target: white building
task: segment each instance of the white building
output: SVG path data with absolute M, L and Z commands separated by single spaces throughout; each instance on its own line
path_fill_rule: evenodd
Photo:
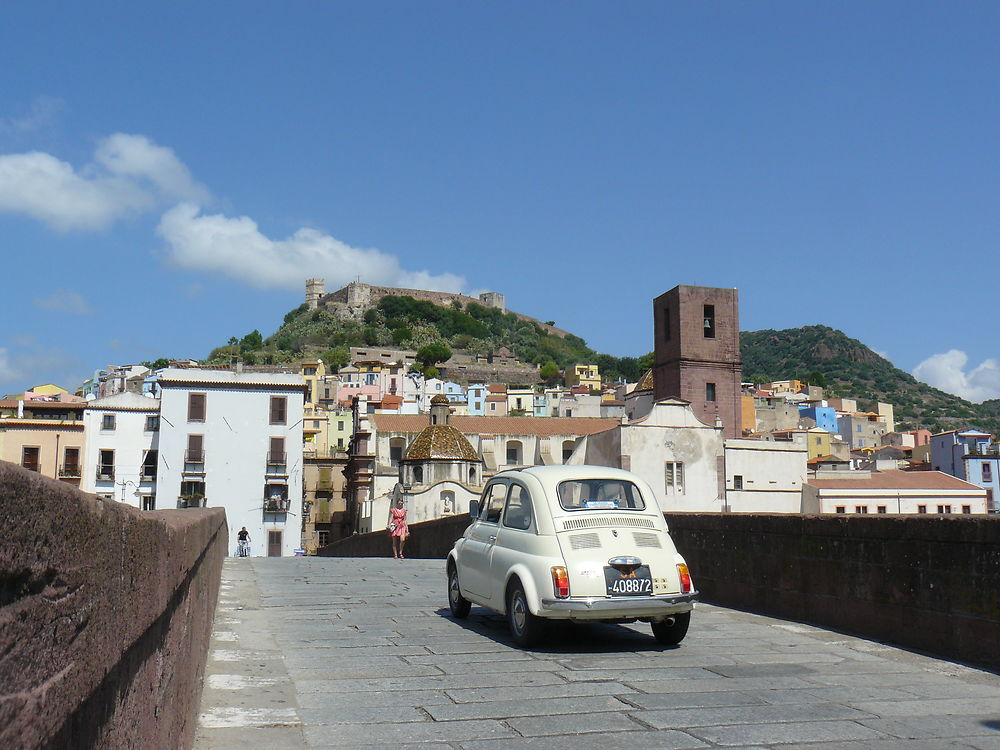
M 240 372 L 199 369 L 168 369 L 160 372 L 161 402 L 161 424 L 157 483 L 161 507 L 224 506 L 232 537 L 244 525 L 250 533 L 253 556 L 290 556 L 300 546 L 302 521 L 303 443 L 303 411 L 306 386 L 302 375 Z
M 803 488 L 803 513 L 877 514 L 987 514 L 986 489 L 938 471 L 908 471 L 890 470 L 871 472 L 838 472 L 810 478 Z
M 774 441 L 730 438 L 725 441 L 726 509 L 732 512 L 765 513 L 800 513 L 802 505 L 802 487 L 807 478 L 808 449 L 804 441 Z
M 688 402 L 676 399 L 666 399 L 654 403 L 649 413 L 637 421 L 618 425 L 599 433 L 583 438 L 568 463 L 601 465 L 629 470 L 644 478 L 653 489 L 660 508 L 665 511 L 721 511 L 723 503 L 718 468 L 723 456 L 722 428 L 705 424 L 698 420 Z
M 81 489 L 109 499 L 115 499 L 145 510 L 157 509 L 156 482 L 158 464 L 159 422 L 160 400 L 129 392 L 122 393 L 89 401 L 84 416 L 85 450 Z M 171 503 L 163 507 L 176 507 Z

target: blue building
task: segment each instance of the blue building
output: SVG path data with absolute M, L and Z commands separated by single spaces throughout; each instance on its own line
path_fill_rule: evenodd
M 477 384 L 472 384 L 467 387 L 467 392 L 468 414 L 474 416 L 485 416 L 485 404 L 488 393 L 487 385 L 479 383 Z
M 991 434 L 976 430 L 952 431 L 931 435 L 931 465 L 934 470 L 941 471 L 984 488 L 987 494 L 987 507 L 989 512 L 994 513 L 1000 512 L 997 499 L 1000 498 L 1000 445 L 994 442 Z
M 800 417 L 812 419 L 818 428 L 836 435 L 838 431 L 837 415 L 836 411 L 833 407 L 823 406 L 799 407 Z

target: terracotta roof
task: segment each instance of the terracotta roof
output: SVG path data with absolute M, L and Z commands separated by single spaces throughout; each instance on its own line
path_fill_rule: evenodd
M 87 405 L 86 401 L 74 402 L 48 401 L 33 400 L 23 402 L 26 410 L 52 409 L 61 411 L 68 410 L 83 410 Z M 0 401 L 0 408 L 17 408 L 19 401 L 15 399 L 5 399 Z
M 397 394 L 386 394 L 382 396 L 381 401 L 383 407 L 390 405 L 398 406 L 402 404 L 405 398 Z
M 447 405 L 450 403 L 449 399 L 445 396 L 441 394 L 438 394 L 431 398 L 430 403 L 432 405 Z
M 897 470 L 873 472 L 870 477 L 826 479 L 809 479 L 806 484 L 821 489 L 884 489 L 931 490 L 981 490 L 982 488 L 942 472 L 932 471 L 909 472 Z
M 492 393 L 506 393 L 507 389 L 507 386 L 503 384 L 487 384 L 487 390 Z
M 488 402 L 506 402 L 507 398 L 505 394 L 498 394 L 492 393 L 487 395 L 485 400 Z
M 424 428 L 407 449 L 405 456 L 405 460 L 459 460 L 480 461 L 480 457 L 462 433 L 450 425 L 432 425 Z
M 591 435 L 611 429 L 622 424 L 619 418 L 573 417 L 527 417 L 451 416 L 448 423 L 464 434 L 535 435 L 541 437 L 557 435 Z M 429 425 L 429 415 L 375 414 L 370 417 L 372 424 L 379 432 L 418 433 Z
M 806 464 L 831 463 L 850 463 L 848 461 L 829 454 L 827 455 L 818 457 L 808 460 Z

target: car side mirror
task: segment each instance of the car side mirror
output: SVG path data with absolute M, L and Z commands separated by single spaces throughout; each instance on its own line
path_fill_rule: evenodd
M 474 519 L 478 517 L 480 509 L 479 501 L 475 499 L 471 500 L 470 499 L 469 510 L 470 517 Z

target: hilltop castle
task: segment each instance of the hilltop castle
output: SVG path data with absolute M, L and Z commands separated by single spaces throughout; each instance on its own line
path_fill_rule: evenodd
M 325 280 L 318 278 L 306 279 L 305 290 L 305 301 L 309 309 L 323 308 L 342 318 L 361 320 L 365 311 L 377 305 L 378 301 L 385 296 L 408 296 L 418 300 L 428 301 L 441 306 L 448 306 L 454 301 L 459 301 L 464 306 L 471 302 L 506 311 L 504 295 L 496 292 L 484 292 L 476 299 L 462 294 L 422 290 L 376 286 L 360 282 L 353 282 L 333 293 L 325 294 Z

